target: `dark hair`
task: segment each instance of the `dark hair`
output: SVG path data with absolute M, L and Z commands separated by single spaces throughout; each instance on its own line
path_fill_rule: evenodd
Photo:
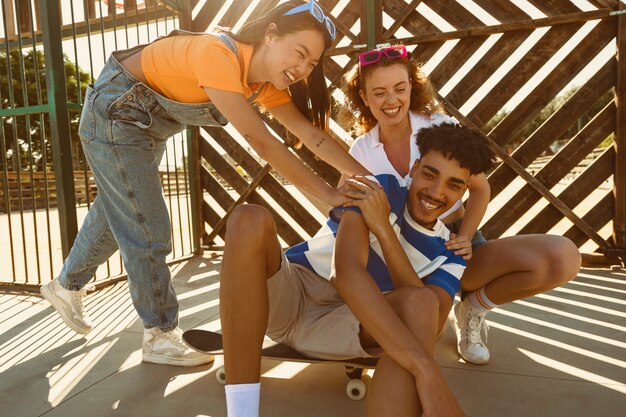
M 442 123 L 442 124 L 426 128 L 420 129 L 417 134 L 417 143 L 420 151 L 420 155 L 423 156 L 432 151 L 437 151 L 441 153 L 448 159 L 453 160 L 457 160 L 462 168 L 469 169 L 471 175 L 487 172 L 492 168 L 495 162 L 495 153 L 491 148 L 488 141 L 480 131 L 452 123 Z
M 257 48 L 264 40 L 267 28 L 273 22 L 276 26 L 278 36 L 284 36 L 288 34 L 306 30 L 316 30 L 324 35 L 325 44 L 324 52 L 332 45 L 332 40 L 323 23 L 321 23 L 307 12 L 298 13 L 284 16 L 285 12 L 305 3 L 301 0 L 291 0 L 275 7 L 263 15 L 246 23 L 238 32 L 234 33 L 227 29 L 219 28 L 238 42 L 252 45 Z M 307 79 L 289 86 L 288 89 L 295 105 L 313 124 L 324 130 L 328 130 L 328 119 L 330 111 L 330 95 L 327 89 L 323 66 L 324 66 L 323 53 L 317 64 Z
M 343 79 L 342 90 L 345 96 L 345 106 L 339 111 L 339 120 L 346 126 L 351 126 L 357 135 L 364 133 L 372 129 L 378 122 L 359 94 L 360 90 L 365 90 L 365 86 L 368 76 L 373 70 L 382 66 L 401 65 L 407 69 L 412 87 L 409 108 L 413 111 L 428 114 L 436 112 L 443 112 L 443 107 L 437 102 L 435 93 L 430 81 L 418 63 L 412 57 L 410 53 L 406 59 L 389 59 L 382 55 L 379 62 L 362 67 L 360 72 L 358 61 Z

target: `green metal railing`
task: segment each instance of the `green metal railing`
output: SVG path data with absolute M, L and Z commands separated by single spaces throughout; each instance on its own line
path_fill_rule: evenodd
M 97 191 L 78 140 L 77 127 L 86 86 L 95 79 L 112 51 L 146 43 L 179 27 L 180 6 L 176 1 L 136 0 L 72 0 L 56 1 L 2 0 L 1 4 L 0 51 L 0 193 L 0 289 L 34 290 L 57 275 L 71 247 L 79 226 Z M 164 192 L 171 216 L 173 250 L 168 260 L 174 262 L 187 258 L 195 252 L 191 209 L 191 190 L 188 169 L 189 135 L 178 134 L 171 140 L 161 165 Z M 98 283 L 125 277 L 120 255 L 114 255 L 96 275 Z

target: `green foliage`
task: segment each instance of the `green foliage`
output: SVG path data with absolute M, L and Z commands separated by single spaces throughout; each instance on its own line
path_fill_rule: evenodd
M 614 133 L 612 133 L 604 140 L 602 141 L 598 147 L 603 149 L 613 145 L 614 143 Z
M 32 164 L 34 171 L 40 171 L 45 169 L 45 165 L 51 164 L 51 142 L 48 131 L 49 119 L 47 113 L 27 116 L 3 117 L 0 135 L 0 151 L 0 169 L 4 170 L 4 163 L 8 165 L 7 169 L 16 171 L 29 169 Z M 11 50 L 7 59 L 7 52 L 0 52 L 0 108 L 5 109 L 48 104 L 44 57 L 42 50 L 31 50 L 25 53 L 18 50 Z M 69 102 L 80 103 L 87 85 L 90 81 L 90 75 L 76 67 L 66 56 L 64 66 L 66 77 L 66 89 Z M 75 112 L 69 112 L 71 136 L 74 141 L 78 140 L 77 132 L 79 119 L 79 114 Z

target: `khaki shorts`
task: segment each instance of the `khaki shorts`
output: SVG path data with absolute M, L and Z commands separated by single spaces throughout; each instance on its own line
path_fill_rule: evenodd
M 268 280 L 269 306 L 269 320 L 266 334 L 274 341 L 286 344 L 306 355 L 317 358 L 338 360 L 359 357 L 370 357 L 371 355 L 364 351 L 359 340 L 359 322 L 329 281 L 306 268 L 297 264 L 291 264 L 283 254 L 280 270 Z

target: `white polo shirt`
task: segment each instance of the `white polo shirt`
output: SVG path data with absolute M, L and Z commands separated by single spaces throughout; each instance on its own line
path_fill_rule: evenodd
M 409 187 L 411 180 L 410 169 L 406 176 L 402 177 L 393 166 L 389 160 L 384 150 L 384 146 L 380 141 L 380 125 L 378 124 L 372 129 L 356 139 L 350 148 L 349 153 L 369 171 L 374 175 L 387 174 L 396 176 L 401 185 Z M 409 111 L 409 117 L 411 128 L 410 153 L 410 168 L 420 156 L 419 149 L 416 142 L 416 136 L 418 131 L 423 128 L 434 126 L 444 123 L 453 123 L 458 124 L 457 120 L 447 115 L 440 113 L 434 113 L 426 115 Z M 458 209 L 463 201 L 459 200 L 446 212 L 439 217 L 444 218 Z

